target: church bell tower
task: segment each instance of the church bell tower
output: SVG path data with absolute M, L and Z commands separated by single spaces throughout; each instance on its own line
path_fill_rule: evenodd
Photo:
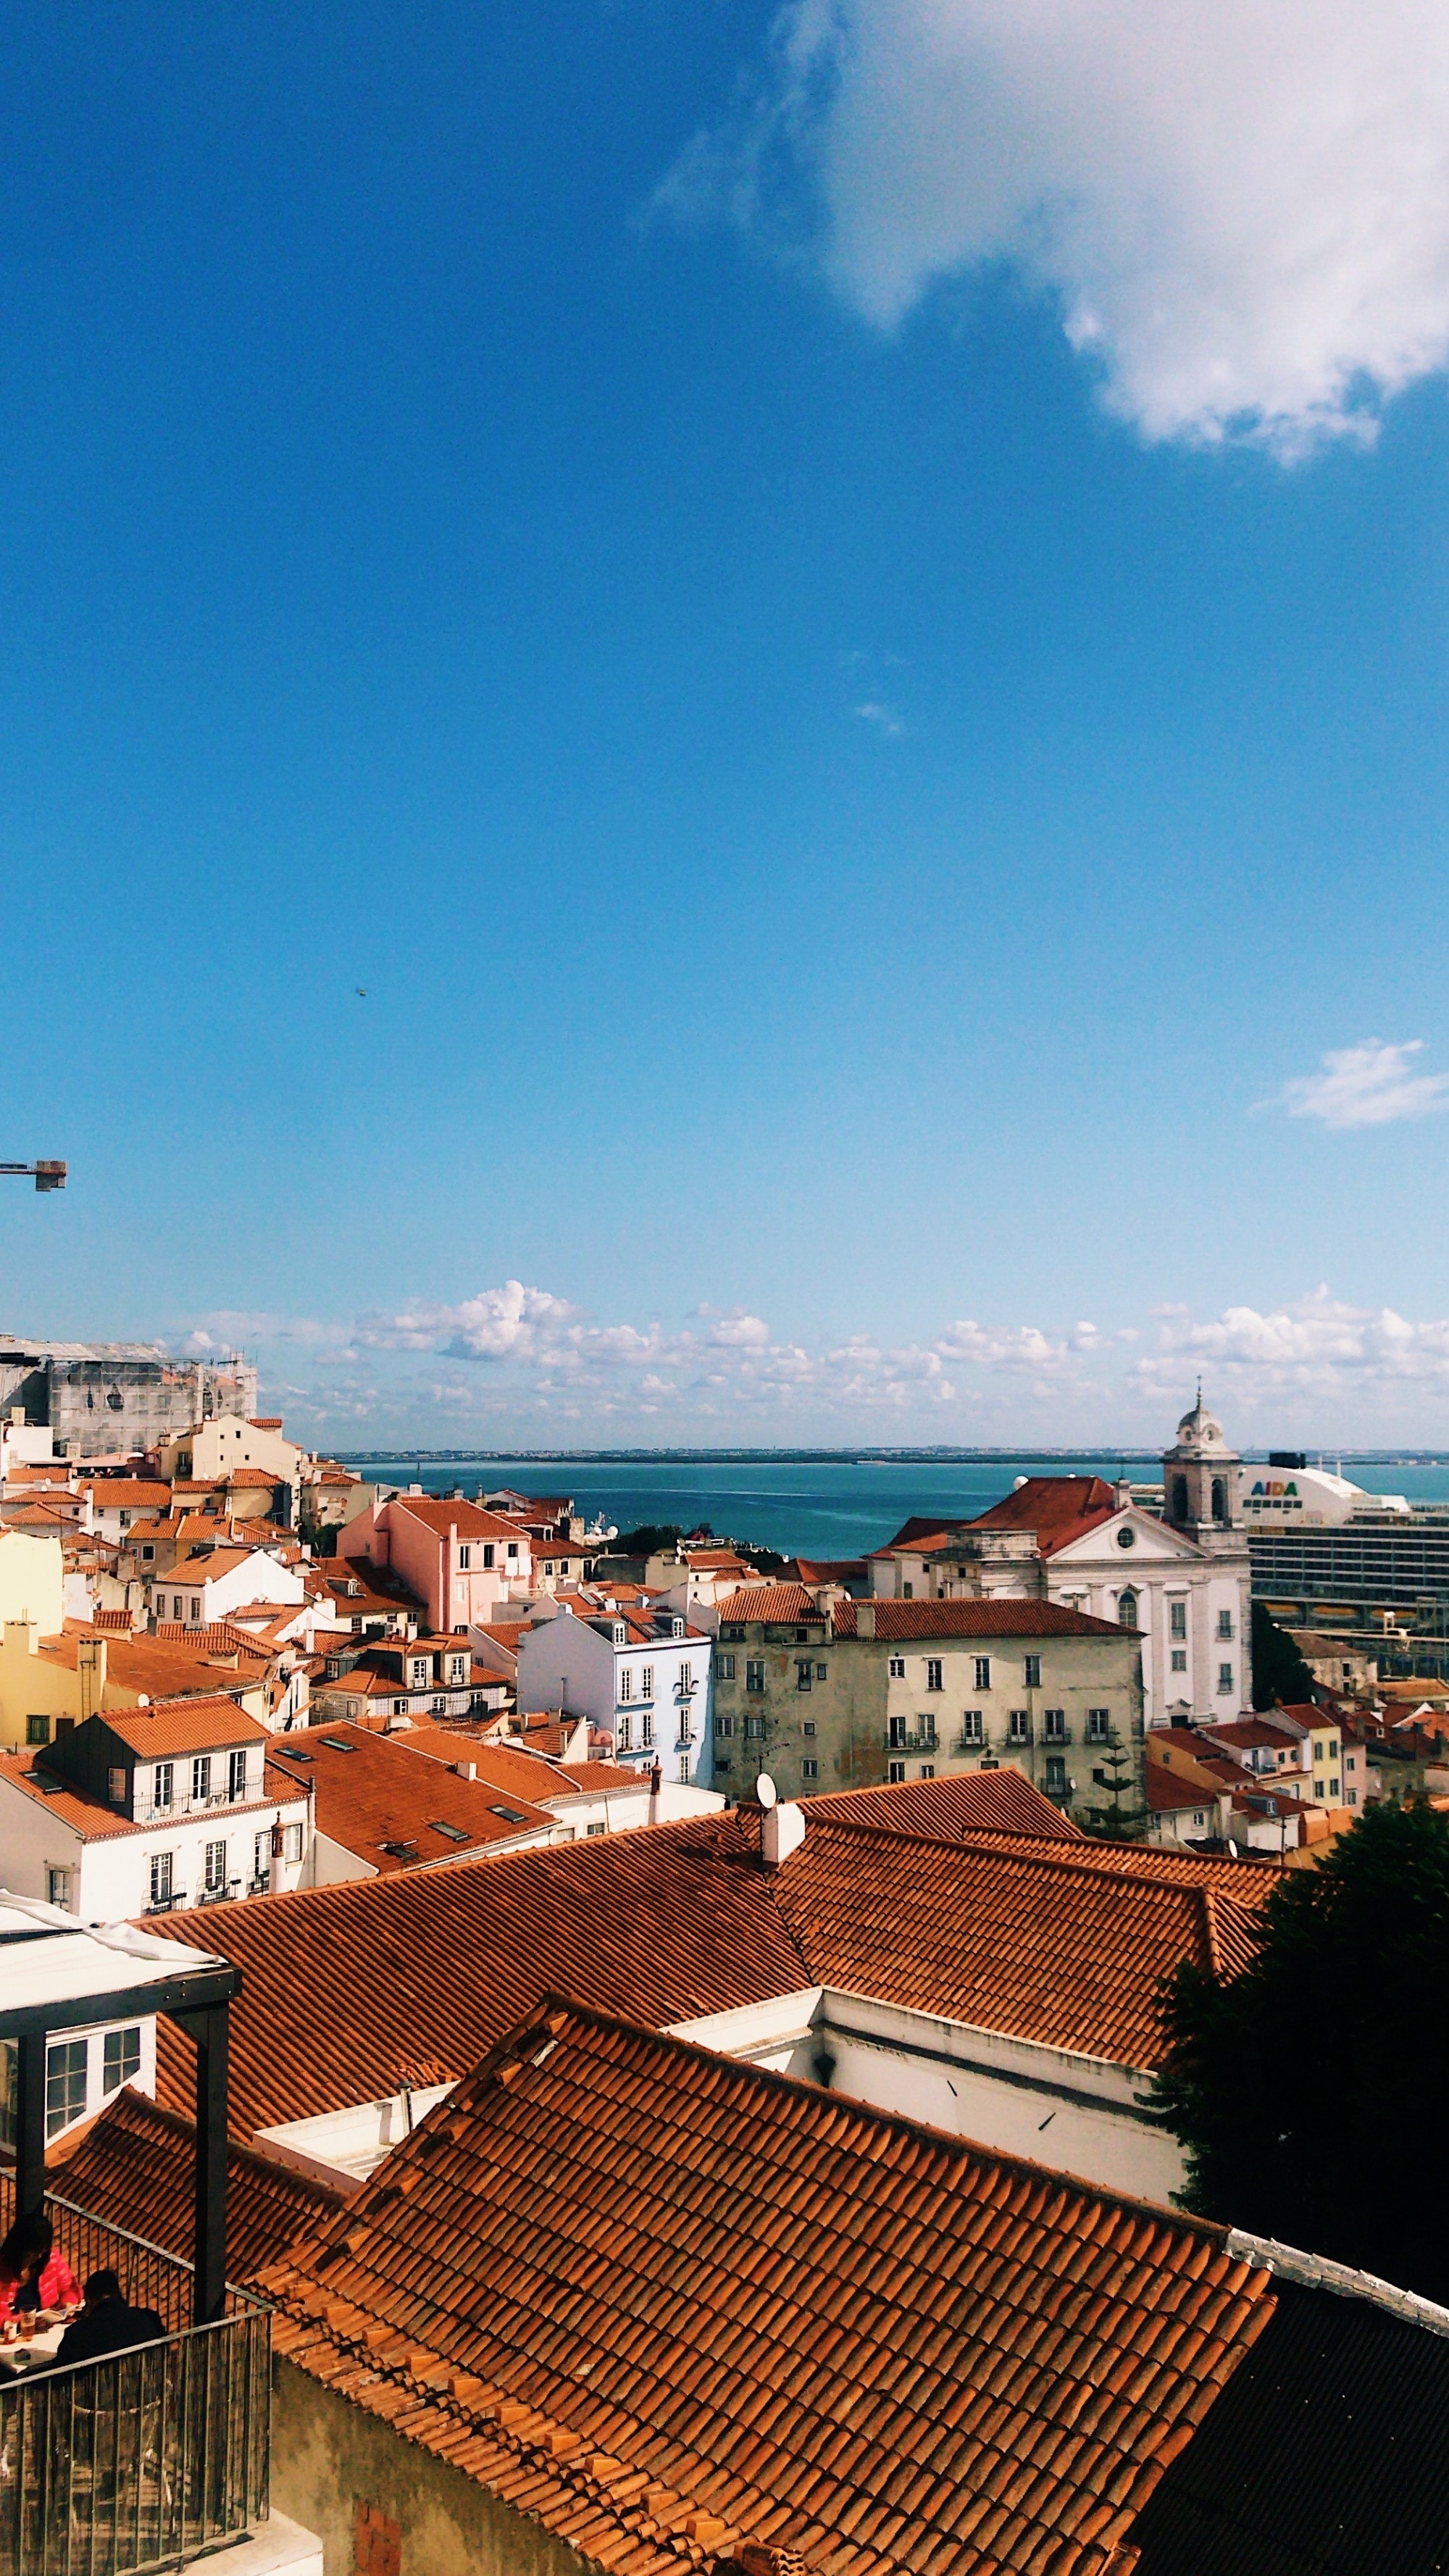
M 1227 1445 L 1221 1424 L 1203 1404 L 1200 1385 L 1195 1406 L 1179 1423 L 1176 1443 L 1163 1454 L 1165 1522 L 1199 1545 L 1210 1548 L 1230 1532 L 1242 1532 L 1241 1459 Z

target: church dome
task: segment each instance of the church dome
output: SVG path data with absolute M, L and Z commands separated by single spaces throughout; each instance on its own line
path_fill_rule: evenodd
M 1227 1446 L 1222 1425 L 1205 1406 L 1199 1389 L 1195 1407 L 1180 1420 L 1177 1433 L 1178 1445 L 1203 1450 L 1223 1450 Z

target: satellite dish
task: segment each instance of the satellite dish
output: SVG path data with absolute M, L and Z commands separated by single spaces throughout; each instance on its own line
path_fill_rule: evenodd
M 761 1807 L 768 1810 L 776 1805 L 778 1796 L 776 1784 L 768 1773 L 762 1772 L 757 1778 L 755 1786 L 757 1800 Z
M 1024 1476 L 1018 1476 L 1014 1481 L 1012 1490 L 1017 1491 L 1023 1489 L 1029 1480 Z

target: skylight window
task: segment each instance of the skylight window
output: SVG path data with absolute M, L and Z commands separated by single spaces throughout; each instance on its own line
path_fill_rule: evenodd
M 454 1824 L 440 1820 L 433 1820 L 430 1825 L 431 1830 L 455 1842 L 466 1842 L 469 1838 L 467 1832 Z
M 521 1824 L 527 1821 L 526 1815 L 522 1812 L 503 1805 L 493 1805 L 490 1810 L 497 1817 L 512 1824 Z

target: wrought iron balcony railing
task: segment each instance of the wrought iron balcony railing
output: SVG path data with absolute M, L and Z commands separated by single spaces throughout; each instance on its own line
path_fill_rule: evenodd
M 158 2576 L 254 2529 L 268 2514 L 270 2457 L 270 2309 L 244 2292 L 228 2287 L 224 2315 L 212 2326 L 191 2326 L 192 2266 L 53 2195 L 46 2195 L 58 2245 L 82 2283 L 96 2269 L 116 2272 L 129 2305 L 154 2309 L 166 2329 L 162 2340 L 90 2364 L 35 2367 L 19 2376 L 0 2368 L 0 2569 L 13 2576 Z M 0 2226 L 13 2215 L 13 2177 L 0 2175 Z

